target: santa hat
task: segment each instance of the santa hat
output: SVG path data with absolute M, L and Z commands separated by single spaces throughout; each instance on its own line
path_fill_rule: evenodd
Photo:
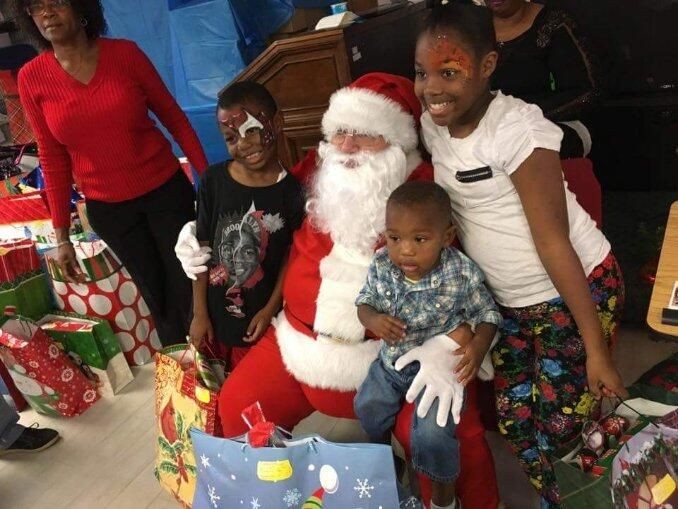
M 382 136 L 389 144 L 399 146 L 407 153 L 416 148 L 418 144 L 417 128 L 421 112 L 421 104 L 414 94 L 414 87 L 412 82 L 406 78 L 385 73 L 370 73 L 361 77 L 350 85 L 339 90 L 331 96 L 329 106 L 322 120 L 323 135 L 329 140 L 338 130 L 347 130 L 369 135 Z

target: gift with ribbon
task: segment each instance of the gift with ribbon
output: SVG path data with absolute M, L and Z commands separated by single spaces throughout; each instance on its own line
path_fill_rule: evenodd
M 191 430 L 195 457 L 201 459 L 197 465 L 197 485 L 193 502 L 193 509 L 212 509 L 216 507 L 238 508 L 245 505 L 256 507 L 334 509 L 358 508 L 367 509 L 413 507 L 418 505 L 401 505 L 399 500 L 392 451 L 390 446 L 378 444 L 345 444 L 331 443 L 316 435 L 296 438 L 285 436 L 285 432 L 266 420 L 258 403 L 246 409 L 242 415 L 250 429 L 245 435 L 234 439 L 216 438 L 196 429 Z

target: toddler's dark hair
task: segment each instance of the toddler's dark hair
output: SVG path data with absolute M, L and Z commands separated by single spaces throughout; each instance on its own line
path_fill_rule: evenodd
M 218 102 L 217 107 L 220 109 L 227 109 L 235 105 L 240 105 L 246 101 L 250 101 L 262 107 L 263 111 L 271 118 L 275 115 L 278 109 L 277 105 L 273 97 L 267 89 L 261 84 L 251 81 L 243 81 L 231 84 L 220 91 L 218 95 Z
M 418 206 L 425 206 L 434 211 L 435 215 L 445 222 L 446 227 L 452 222 L 452 209 L 450 199 L 445 190 L 439 185 L 433 182 L 417 181 L 413 181 L 404 183 L 394 190 L 389 197 L 387 203 L 387 207 L 396 205 L 408 208 Z
M 475 5 L 471 0 L 452 0 L 448 3 L 434 7 L 426 22 L 423 33 L 438 33 L 446 31 L 452 31 L 459 35 L 470 47 L 479 58 L 496 49 L 496 37 L 493 22 L 492 11 L 487 7 Z

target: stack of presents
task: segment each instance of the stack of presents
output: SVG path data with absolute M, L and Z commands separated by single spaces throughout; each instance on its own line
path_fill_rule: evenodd
M 17 408 L 22 409 L 26 403 L 40 413 L 70 417 L 80 414 L 103 397 L 112 397 L 134 379 L 130 367 L 147 363 L 161 346 L 151 315 L 129 274 L 108 247 L 88 228 L 83 199 L 73 191 L 73 226 L 71 234 L 80 266 L 87 279 L 82 285 L 66 282 L 55 261 L 56 239 L 42 190 L 43 184 L 33 145 L 0 148 L 0 361 L 0 375 L 5 391 L 12 395 Z

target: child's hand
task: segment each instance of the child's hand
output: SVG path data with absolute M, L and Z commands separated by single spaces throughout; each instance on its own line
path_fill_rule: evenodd
M 455 351 L 455 355 L 462 356 L 454 372 L 457 376 L 458 382 L 465 386 L 476 378 L 484 358 L 487 353 L 488 349 L 479 341 L 472 340 L 471 342 Z
M 255 314 L 250 323 L 247 330 L 246 335 L 243 339 L 244 341 L 249 343 L 254 342 L 266 331 L 270 324 L 275 313 L 275 311 L 267 307 L 265 307 Z
M 601 396 L 610 397 L 616 396 L 622 399 L 628 398 L 628 393 L 615 366 L 608 350 L 605 346 L 595 353 L 587 354 L 586 368 L 589 390 L 598 400 Z
M 194 345 L 196 349 L 200 349 L 204 339 L 206 338 L 211 343 L 214 337 L 214 330 L 208 315 L 206 314 L 199 313 L 194 315 L 193 319 L 190 326 L 189 333 L 190 342 Z
M 386 314 L 376 314 L 371 317 L 366 325 L 368 329 L 378 337 L 383 339 L 390 344 L 396 344 L 403 340 L 406 336 L 406 324 L 399 319 Z
M 470 325 L 467 323 L 461 323 L 457 328 L 447 334 L 453 340 L 461 347 L 468 345 L 472 340 L 474 335 Z

